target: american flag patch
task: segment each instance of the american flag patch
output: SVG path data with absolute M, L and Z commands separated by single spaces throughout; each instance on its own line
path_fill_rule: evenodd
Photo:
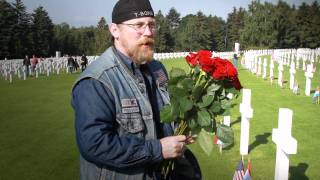
M 156 71 L 155 73 L 157 77 L 156 76 L 158 83 L 159 81 L 159 85 L 164 85 L 168 80 L 168 79 L 165 72 L 161 69 L 161 70 Z
M 137 100 L 135 99 L 121 99 L 121 106 L 124 107 L 133 107 L 138 106 Z

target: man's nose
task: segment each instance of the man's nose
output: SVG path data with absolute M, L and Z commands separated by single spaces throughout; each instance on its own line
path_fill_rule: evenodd
M 145 27 L 143 35 L 146 36 L 150 36 L 154 35 L 154 31 L 152 31 L 151 27 L 149 25 L 145 25 L 147 26 Z

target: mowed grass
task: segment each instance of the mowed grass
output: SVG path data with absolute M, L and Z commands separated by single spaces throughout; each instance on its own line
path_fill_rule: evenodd
M 1 78 L 0 85 L 0 166 L 0 180 L 26 179 L 53 179 L 51 180 L 63 179 L 67 180 L 74 179 L 79 179 L 78 172 L 79 163 L 78 162 L 78 152 L 75 144 L 73 111 L 70 105 L 71 86 L 78 75 L 55 75 L 48 77 L 42 76 L 38 79 L 32 78 L 25 81 L 18 80 L 11 84 Z
M 79 179 L 79 156 L 74 137 L 74 120 L 73 111 L 70 105 L 71 93 L 71 88 L 78 74 L 68 75 L 64 74 L 47 77 L 33 78 L 24 81 L 18 80 L 11 84 L 1 78 L 0 83 L 0 171 L 0 180 L 23 179 Z M 240 79 L 244 88 L 252 89 L 252 107 L 254 111 L 250 126 L 250 154 L 245 157 L 245 166 L 247 163 L 246 159 L 250 158 L 252 165 L 252 173 L 253 179 L 274 179 L 274 171 L 276 151 L 276 147 L 272 140 L 272 129 L 278 127 L 278 108 L 289 108 L 293 110 L 292 135 L 298 142 L 298 154 L 290 156 L 290 179 L 320 179 L 320 162 L 318 161 L 320 144 L 319 138 L 320 130 L 320 105 L 313 104 L 310 97 L 303 96 L 304 90 L 301 84 L 305 81 L 302 71 L 297 73 L 301 89 L 301 95 L 295 95 L 289 90 L 287 85 L 283 89 L 274 84 L 252 74 L 246 70 L 239 68 Z M 236 101 L 231 118 L 235 136 L 235 143 L 232 148 L 225 150 L 220 154 L 216 146 L 209 156 L 204 153 L 196 143 L 190 146 L 200 163 L 204 179 L 209 180 L 232 179 L 236 167 L 241 157 L 239 153 L 240 129 L 240 121 L 239 104 L 241 100 L 241 95 Z M 169 72 L 172 67 L 188 68 L 184 60 L 167 60 L 163 62 Z M 315 76 L 312 83 L 312 90 L 315 90 L 316 83 L 320 85 L 319 74 Z M 285 74 L 286 79 L 289 83 L 288 75 Z M 277 76 L 276 67 L 274 75 Z

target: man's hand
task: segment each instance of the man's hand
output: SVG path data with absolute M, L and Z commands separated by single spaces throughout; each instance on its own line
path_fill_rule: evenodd
M 185 135 L 181 135 L 177 136 L 171 136 L 160 139 L 160 140 L 162 147 L 162 154 L 165 160 L 166 159 L 170 159 L 182 156 L 182 155 L 184 151 L 187 138 Z

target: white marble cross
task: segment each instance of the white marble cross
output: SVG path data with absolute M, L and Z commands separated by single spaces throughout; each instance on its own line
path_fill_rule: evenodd
M 307 60 L 303 59 L 303 69 L 305 72 L 307 67 L 306 66 L 306 61 Z
M 300 63 L 299 57 L 295 56 L 296 62 L 296 69 L 300 70 L 299 69 Z
M 312 65 L 310 63 L 307 67 L 307 72 L 305 72 L 306 82 L 305 94 L 306 96 L 310 96 L 311 86 L 311 80 L 313 77 L 312 69 Z
M 263 79 L 266 79 L 267 75 L 267 58 L 264 58 L 263 63 L 263 77 L 262 75 Z
M 274 62 L 272 58 L 271 57 L 270 64 L 270 71 L 269 75 L 271 83 L 273 82 L 273 78 L 274 74 L 273 76 Z
M 240 154 L 242 155 L 246 155 L 248 154 L 249 140 L 250 119 L 251 119 L 253 115 L 253 110 L 251 107 L 251 90 L 249 89 L 243 89 L 242 103 L 240 104 L 241 122 L 241 126 L 240 145 Z
M 26 80 L 27 74 L 27 69 L 28 67 L 27 66 L 23 66 L 23 80 Z
M 289 155 L 292 154 L 296 154 L 297 152 L 297 141 L 291 136 L 292 118 L 292 114 L 293 114 L 292 110 L 285 108 L 280 108 L 279 111 L 278 128 L 276 129 L 274 128 L 272 132 L 272 139 L 274 143 L 275 143 L 277 147 L 276 154 L 275 178 L 275 180 L 287 180 L 288 178 L 289 166 Z
M 284 70 L 283 66 L 283 62 L 281 61 L 279 62 L 278 71 L 278 84 L 281 88 L 283 85 L 283 70 Z
M 60 72 L 60 68 L 61 64 L 59 63 L 57 66 L 57 73 L 59 76 Z
M 21 67 L 19 67 L 17 73 L 18 78 L 21 79 Z
M 261 74 L 262 68 L 262 59 L 260 56 L 258 59 L 258 67 L 257 74 L 259 77 L 262 73 Z
M 39 64 L 36 64 L 35 68 L 36 78 L 38 78 L 39 74 Z
M 258 73 L 258 58 L 259 57 L 255 56 L 254 67 L 254 72 L 255 74 Z
M 296 73 L 295 66 L 295 65 L 294 61 L 291 61 L 290 72 L 290 88 L 292 91 L 294 84 L 294 74 Z
M 47 76 L 48 78 L 50 74 L 50 67 L 48 63 L 47 66 L 47 70 L 46 68 Z
M 14 70 L 13 70 L 11 65 L 10 64 L 9 75 L 9 82 L 12 83 L 13 82 L 13 78 Z

